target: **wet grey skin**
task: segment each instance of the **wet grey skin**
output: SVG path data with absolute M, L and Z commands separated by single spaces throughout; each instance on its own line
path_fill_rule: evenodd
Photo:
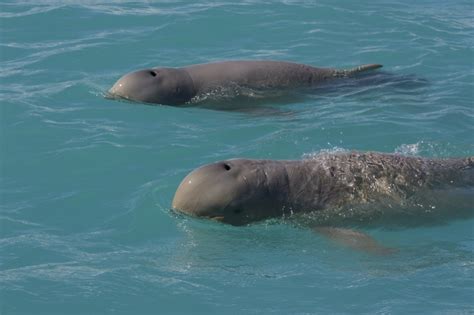
M 253 89 L 289 89 L 316 86 L 330 79 L 351 76 L 355 74 L 383 67 L 377 64 L 363 65 L 352 69 L 340 70 L 328 68 L 317 68 L 309 65 L 279 61 L 224 61 L 212 63 L 193 65 L 180 68 L 155 68 L 136 71 L 125 75 L 118 80 L 109 91 L 109 96 L 138 102 L 168 105 L 181 105 L 191 101 L 194 97 L 215 91 L 216 89 L 236 86 Z
M 474 187 L 474 157 L 454 159 L 430 159 L 372 152 L 364 153 L 352 152 L 336 154 L 322 154 L 312 159 L 304 160 L 265 160 L 233 159 L 214 163 L 197 168 L 185 177 L 177 189 L 171 206 L 174 210 L 191 216 L 210 219 L 234 225 L 242 225 L 270 218 L 276 218 L 297 213 L 368 204 L 376 204 L 382 201 L 393 205 L 401 204 L 409 198 L 426 191 L 456 187 Z M 471 193 L 469 199 L 474 201 Z

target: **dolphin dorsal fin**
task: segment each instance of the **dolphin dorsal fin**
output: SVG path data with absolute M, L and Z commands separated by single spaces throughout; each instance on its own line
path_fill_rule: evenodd
M 334 71 L 334 77 L 347 77 L 352 76 L 356 74 L 381 68 L 384 65 L 378 64 L 367 64 L 365 65 L 361 65 L 354 68 L 349 69 L 337 70 Z

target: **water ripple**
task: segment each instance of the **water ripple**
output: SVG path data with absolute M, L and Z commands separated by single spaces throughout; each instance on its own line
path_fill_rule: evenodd
M 56 0 L 6 0 L 0 4 L 2 24 L 0 71 L 1 130 L 0 197 L 2 311 L 6 313 L 64 313 L 71 312 L 84 313 L 122 312 L 127 313 L 185 313 L 215 311 L 222 313 L 357 313 L 456 312 L 471 311 L 472 239 L 472 220 L 458 221 L 433 229 L 373 230 L 367 231 L 380 241 L 399 246 L 401 255 L 387 259 L 367 256 L 334 246 L 309 229 L 297 228 L 282 220 L 238 229 L 175 215 L 169 211 L 174 190 L 187 172 L 205 163 L 235 157 L 270 158 L 313 158 L 319 154 L 356 150 L 372 150 L 417 156 L 444 157 L 472 155 L 474 70 L 472 66 L 473 10 L 470 1 L 423 1 L 385 0 L 381 2 L 349 2 L 290 0 L 200 1 L 166 0 L 162 2 L 90 0 L 75 3 Z M 157 65 L 178 66 L 226 59 L 282 59 L 340 68 L 371 62 L 384 63 L 384 69 L 372 75 L 319 89 L 313 93 L 253 103 L 238 97 L 230 111 L 215 111 L 229 104 L 228 99 L 216 99 L 216 108 L 151 106 L 103 100 L 103 92 L 125 71 Z M 257 304 L 244 298 L 247 294 L 260 297 Z

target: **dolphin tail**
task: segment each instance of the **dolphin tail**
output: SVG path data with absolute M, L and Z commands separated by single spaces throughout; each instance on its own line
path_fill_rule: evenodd
M 363 65 L 353 68 L 349 69 L 337 70 L 334 71 L 334 77 L 348 77 L 364 72 L 381 68 L 384 65 L 378 64 L 365 64 L 367 65 Z

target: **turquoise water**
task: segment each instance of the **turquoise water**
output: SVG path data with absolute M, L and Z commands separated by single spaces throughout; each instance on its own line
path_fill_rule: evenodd
M 197 313 L 283 314 L 296 313 L 474 313 L 474 250 L 473 219 L 448 221 L 443 224 L 390 229 L 374 228 L 365 230 L 382 243 L 399 249 L 398 255 L 382 257 L 363 254 L 339 247 L 308 230 L 280 222 L 264 223 L 246 227 L 233 227 L 176 216 L 169 211 L 173 194 L 181 179 L 191 170 L 203 164 L 234 157 L 297 159 L 322 151 L 369 150 L 433 157 L 474 156 L 474 71 L 473 63 L 474 13 L 472 1 L 251 1 L 194 2 L 190 1 L 84 1 L 80 5 L 65 1 L 2 1 L 0 8 L 1 28 L 0 92 L 1 106 L 1 211 L 0 310 L 2 314 L 83 314 L 102 313 L 144 314 Z M 394 79 L 372 84 L 330 90 L 283 104 L 264 104 L 257 109 L 223 110 L 189 107 L 150 106 L 107 100 L 101 96 L 121 75 L 132 70 L 159 65 L 178 66 L 226 59 L 268 59 L 289 60 L 321 66 L 350 67 L 365 63 L 380 63 Z

